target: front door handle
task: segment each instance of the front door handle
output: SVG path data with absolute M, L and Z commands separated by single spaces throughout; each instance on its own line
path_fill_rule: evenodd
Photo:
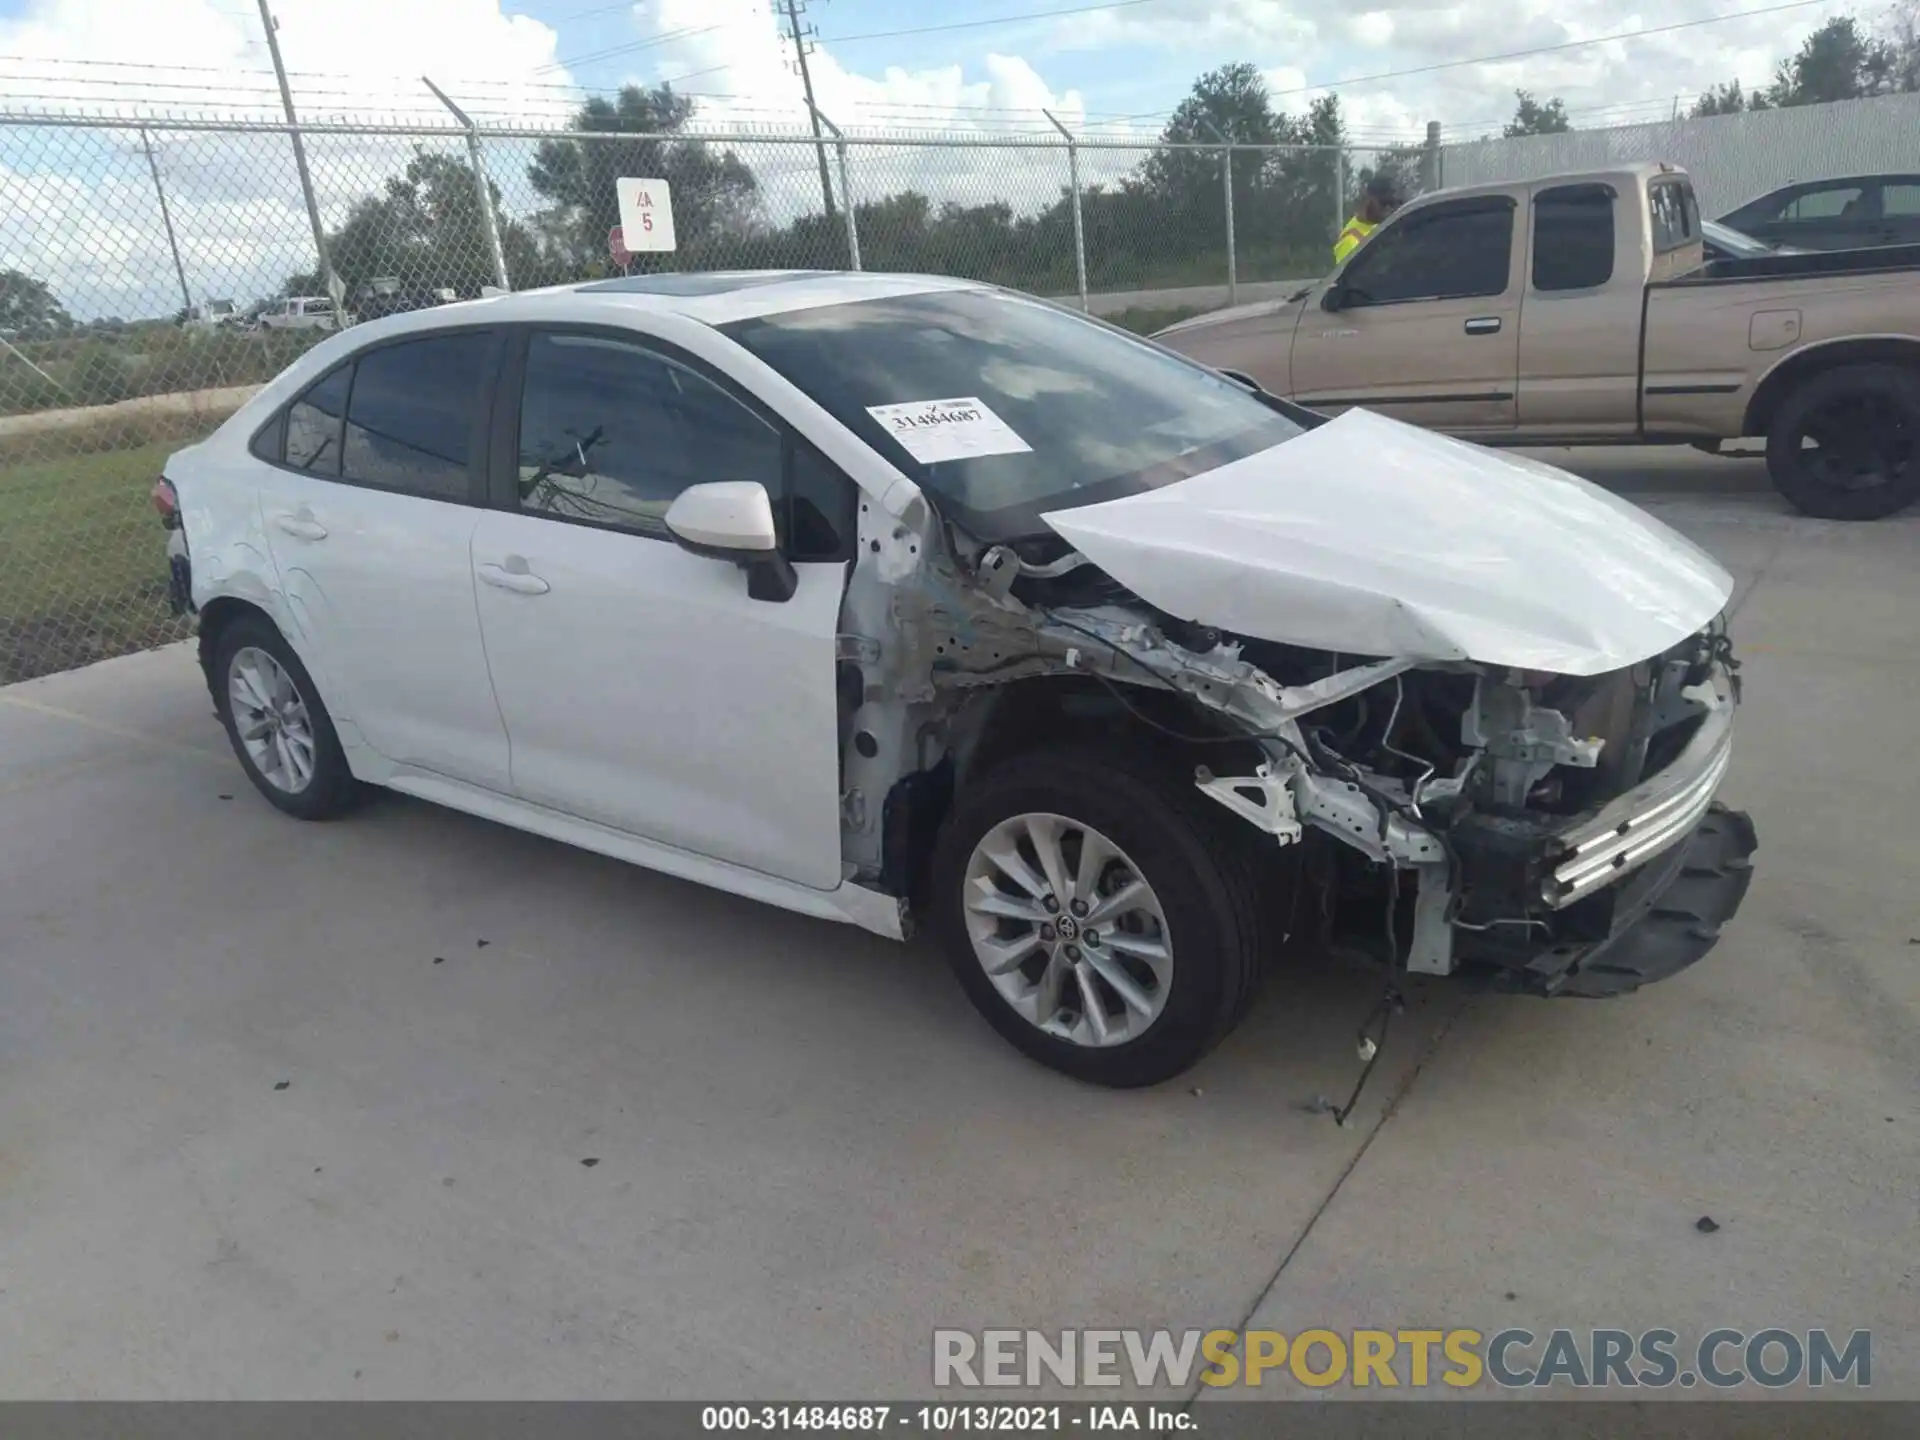
M 1482 335 L 1498 333 L 1502 327 L 1502 320 L 1498 317 L 1476 317 L 1466 319 L 1463 328 L 1468 335 Z
M 283 512 L 275 516 L 276 526 L 290 536 L 304 540 L 317 541 L 326 538 L 328 530 L 316 520 L 310 510 L 304 506 L 294 512 Z
M 529 572 L 524 557 L 508 556 L 504 564 L 483 563 L 477 568 L 481 580 L 490 585 L 519 594 L 536 595 L 548 593 L 551 587 L 544 579 Z

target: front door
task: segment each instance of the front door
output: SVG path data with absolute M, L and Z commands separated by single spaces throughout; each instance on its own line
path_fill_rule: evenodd
M 1495 432 L 1514 428 L 1521 287 L 1514 256 L 1514 205 L 1507 197 L 1483 197 L 1434 204 L 1397 216 L 1375 233 L 1328 285 L 1310 297 L 1295 335 L 1291 377 L 1293 398 L 1312 408 L 1336 411 L 1358 404 L 1419 425 L 1459 433 Z M 1336 309 L 1324 308 L 1329 289 L 1336 295 Z
M 523 381 L 502 397 L 519 415 L 511 476 L 494 476 L 495 508 L 482 517 L 473 544 L 476 590 L 488 661 L 509 735 L 514 792 L 531 802 L 675 847 L 825 890 L 841 883 L 834 642 L 850 552 L 852 485 L 691 359 L 634 337 L 543 330 L 524 337 Z M 784 603 L 752 599 L 738 567 L 681 550 L 662 523 L 671 501 L 692 483 L 760 481 L 772 495 L 800 585 Z
M 294 402 L 260 472 L 263 519 L 283 593 L 330 708 L 385 759 L 505 791 L 508 783 L 507 738 L 489 680 L 474 601 L 470 544 L 484 494 L 485 396 L 498 340 L 491 332 L 464 330 L 374 348 L 332 370 Z

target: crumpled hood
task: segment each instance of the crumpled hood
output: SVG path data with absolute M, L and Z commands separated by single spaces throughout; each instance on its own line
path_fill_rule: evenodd
M 1725 607 L 1734 586 L 1728 573 L 1701 549 L 1637 507 L 1552 466 L 1449 439 L 1363 410 L 1354 410 L 1267 451 L 1144 494 L 1044 515 L 1046 522 L 1088 559 L 1154 606 L 1174 616 L 1257 638 L 1358 655 L 1459 660 L 1576 675 L 1606 673 L 1662 652 L 1704 627 Z

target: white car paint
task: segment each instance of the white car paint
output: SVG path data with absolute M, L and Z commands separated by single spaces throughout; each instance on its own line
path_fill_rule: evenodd
M 1046 522 L 1087 558 L 1165 612 L 1250 636 L 1358 655 L 1481 662 L 1578 676 L 1622 668 L 1678 644 L 1720 614 L 1732 592 L 1732 579 L 1710 556 L 1647 513 L 1566 472 L 1517 456 L 1487 450 L 1356 409 L 1274 448 L 1154 491 L 1045 515 Z

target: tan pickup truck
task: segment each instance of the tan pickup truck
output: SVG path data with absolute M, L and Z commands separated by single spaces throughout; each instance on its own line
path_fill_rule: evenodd
M 1313 409 L 1368 408 L 1481 443 L 1547 445 L 1691 444 L 1711 450 L 1740 437 L 1764 437 L 1770 472 L 1778 488 L 1803 511 L 1827 518 L 1872 520 L 1920 499 L 1920 246 L 1704 261 L 1697 203 L 1689 177 L 1670 165 L 1638 165 L 1608 171 L 1435 192 L 1404 205 L 1328 278 L 1288 298 L 1196 317 L 1159 333 L 1161 343 Z

